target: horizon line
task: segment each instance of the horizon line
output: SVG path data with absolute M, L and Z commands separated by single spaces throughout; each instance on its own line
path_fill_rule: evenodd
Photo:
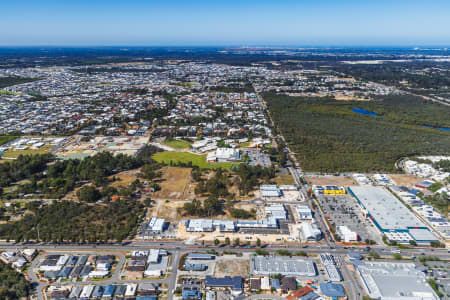
M 440 44 L 421 44 L 413 45 L 409 44 L 389 45 L 384 44 L 364 45 L 360 45 L 356 44 L 352 45 L 338 45 L 334 44 L 326 45 L 284 45 L 280 44 L 276 45 L 253 44 L 249 45 L 225 44 L 196 44 L 188 45 L 190 44 L 168 45 L 163 44 L 153 45 L 141 45 L 119 44 L 108 45 L 106 44 L 63 44 L 59 45 L 47 44 L 13 45 L 0 45 L 0 48 L 34 48 L 38 47 L 49 48 L 83 48 L 87 47 L 106 48 L 118 48 L 122 47 L 133 48 L 204 48 L 265 48 L 269 49 L 273 48 L 288 49 L 299 49 L 303 48 L 307 49 L 322 48 L 336 48 L 334 49 L 343 48 L 406 48 L 422 50 L 427 50 L 430 48 L 434 48 L 438 47 L 442 50 L 450 50 L 450 45 Z

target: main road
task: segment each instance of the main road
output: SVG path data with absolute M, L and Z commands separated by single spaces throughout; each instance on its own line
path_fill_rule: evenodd
M 180 257 L 183 253 L 200 252 L 204 252 L 211 249 L 222 251 L 245 252 L 253 252 L 257 249 L 262 248 L 270 253 L 274 253 L 278 250 L 304 251 L 311 254 L 328 253 L 341 257 L 341 261 L 344 262 L 343 257 L 350 252 L 358 252 L 363 254 L 368 251 L 363 247 L 345 247 L 337 245 L 333 246 L 313 244 L 315 245 L 268 245 L 258 248 L 237 247 L 220 245 L 188 246 L 179 241 L 165 242 L 141 241 L 143 242 L 132 242 L 128 244 L 109 244 L 89 245 L 67 244 L 63 245 L 53 244 L 34 244 L 30 243 L 26 244 L 0 243 L 0 250 L 13 250 L 29 248 L 33 248 L 50 252 L 62 252 L 91 251 L 94 253 L 116 253 L 123 251 L 143 250 L 151 248 L 163 248 L 168 250 L 172 254 L 172 258 L 171 272 L 168 278 L 160 280 L 153 280 L 151 281 L 167 285 L 167 290 L 168 299 L 172 299 L 176 285 L 177 271 Z M 422 255 L 433 255 L 446 260 L 450 260 L 450 253 L 445 249 L 413 248 L 415 249 L 400 249 L 402 256 L 416 257 Z M 38 299 L 44 299 L 44 295 L 42 291 L 48 284 L 39 282 L 34 272 L 37 267 L 40 260 L 36 258 L 29 269 L 28 274 L 29 278 L 37 285 Z M 343 262 L 341 266 L 342 272 L 349 291 L 352 296 L 357 294 L 359 290 L 356 283 Z M 108 284 L 123 284 L 127 282 L 140 282 L 138 281 L 121 281 L 119 275 L 125 260 L 123 254 L 119 254 L 120 260 L 117 268 L 111 279 L 97 283 Z M 392 256 L 390 247 L 377 246 L 370 248 L 386 258 Z

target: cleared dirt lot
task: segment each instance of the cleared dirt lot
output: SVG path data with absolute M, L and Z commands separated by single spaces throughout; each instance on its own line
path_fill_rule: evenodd
M 183 206 L 185 202 L 178 201 L 178 202 L 174 201 L 156 200 L 156 202 L 152 208 L 150 213 L 151 217 L 158 217 L 165 218 L 167 221 L 172 222 L 177 222 L 180 220 L 180 216 L 178 214 L 177 210 Z
M 125 171 L 109 177 L 108 179 L 111 180 L 114 176 L 117 180 L 113 182 L 112 181 L 111 186 L 118 188 L 119 187 L 126 187 L 138 178 L 137 175 L 140 171 L 140 169 L 135 169 L 133 170 Z
M 163 199 L 187 200 L 191 200 L 195 198 L 194 188 L 195 186 L 191 179 L 191 168 L 165 167 L 161 169 L 162 173 L 163 173 L 161 183 L 160 181 L 161 190 L 155 193 L 153 197 Z
M 422 178 L 413 175 L 397 174 L 389 174 L 389 177 L 398 185 L 410 186 L 414 185 L 419 182 L 423 180 Z
M 215 268 L 214 271 L 214 276 L 216 277 L 233 276 L 241 276 L 245 278 L 249 276 L 250 265 L 249 264 L 249 260 L 239 259 L 234 260 L 232 259 L 223 259 L 225 260 L 220 260 L 216 262 Z
M 295 184 L 295 182 L 293 176 L 290 174 L 278 174 L 273 180 L 275 184 L 280 185 L 290 185 Z
M 349 177 L 339 176 L 326 175 L 322 176 L 305 176 L 305 178 L 309 184 L 314 185 L 329 185 L 348 186 L 354 186 L 356 185 L 353 180 Z

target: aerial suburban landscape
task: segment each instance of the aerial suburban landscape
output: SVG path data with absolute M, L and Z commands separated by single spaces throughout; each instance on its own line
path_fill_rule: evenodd
M 24 0 L 3 2 L 0 23 L 0 300 L 450 300 L 450 2 L 442 0 L 354 1 L 182 0 L 65 0 Z
M 450 293 L 449 267 L 450 223 L 448 218 L 450 187 L 450 96 L 449 83 L 450 57 L 445 50 L 406 49 L 393 55 L 389 50 L 350 50 L 341 54 L 333 50 L 252 48 L 190 49 L 205 52 L 206 59 L 195 58 L 181 50 L 171 52 L 150 48 L 141 53 L 131 47 L 124 56 L 117 47 L 93 53 L 99 61 L 71 53 L 69 49 L 52 49 L 50 54 L 34 48 L 19 61 L 3 49 L 0 74 L 2 113 L 0 119 L 1 144 L 0 182 L 1 190 L 0 259 L 5 277 L 14 282 L 0 290 L 9 299 L 27 296 L 42 299 L 324 299 L 446 299 Z M 108 51 L 112 56 L 101 61 L 102 51 Z

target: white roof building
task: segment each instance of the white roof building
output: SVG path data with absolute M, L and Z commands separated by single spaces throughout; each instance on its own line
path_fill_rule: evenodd
M 125 294 L 126 297 L 131 297 L 136 295 L 137 288 L 137 284 L 133 283 L 129 283 L 128 285 L 127 283 Z
M 302 235 L 305 240 L 313 241 L 317 241 L 321 239 L 322 235 L 322 233 L 316 224 L 307 223 L 303 223 L 300 225 L 301 233 Z
M 215 154 L 217 162 L 236 161 L 237 161 L 241 160 L 240 153 L 241 152 L 237 149 L 229 148 L 217 148 L 217 151 L 216 149 Z
M 88 275 L 89 278 L 102 278 L 106 277 L 109 273 L 109 271 L 105 270 L 93 270 L 95 271 L 91 271 Z
M 58 267 L 59 266 L 61 266 L 65 265 L 70 256 L 67 254 L 64 255 L 60 257 L 59 258 L 57 262 Z
M 265 208 L 265 212 L 266 216 L 271 217 L 276 219 L 280 219 L 284 220 L 287 219 L 287 213 L 285 208 L 283 204 L 272 204 L 274 205 L 266 206 Z
M 267 276 L 261 278 L 261 289 L 264 290 L 269 290 L 270 288 L 269 277 L 265 277 Z
M 357 233 L 351 230 L 346 226 L 337 226 L 336 231 L 337 235 L 338 234 L 342 241 L 347 242 L 357 241 L 358 240 L 358 236 Z
M 189 232 L 212 232 L 216 230 L 217 229 L 222 232 L 234 232 L 236 229 L 235 222 L 231 220 L 222 220 L 202 219 L 191 219 L 187 221 L 186 230 Z
M 261 190 L 262 197 L 280 197 L 282 194 L 281 190 L 275 185 L 261 185 L 260 188 L 260 192 Z
M 158 263 L 159 259 L 160 253 L 159 249 L 151 249 L 147 260 L 147 263 Z
M 88 285 L 84 287 L 80 295 L 80 298 L 90 298 L 90 297 L 92 294 L 95 287 L 94 285 Z
M 439 298 L 427 282 L 425 274 L 416 268 L 416 266 L 412 263 L 371 262 L 367 262 L 357 266 L 357 273 L 361 281 L 366 292 L 371 298 L 385 300 L 438 300 Z
M 312 220 L 313 218 L 312 211 L 308 206 L 304 205 L 297 205 L 296 208 L 296 210 L 299 220 Z
M 151 218 L 147 225 L 147 229 L 154 232 L 160 232 L 164 231 L 164 228 L 166 225 L 165 219 L 161 218 Z

